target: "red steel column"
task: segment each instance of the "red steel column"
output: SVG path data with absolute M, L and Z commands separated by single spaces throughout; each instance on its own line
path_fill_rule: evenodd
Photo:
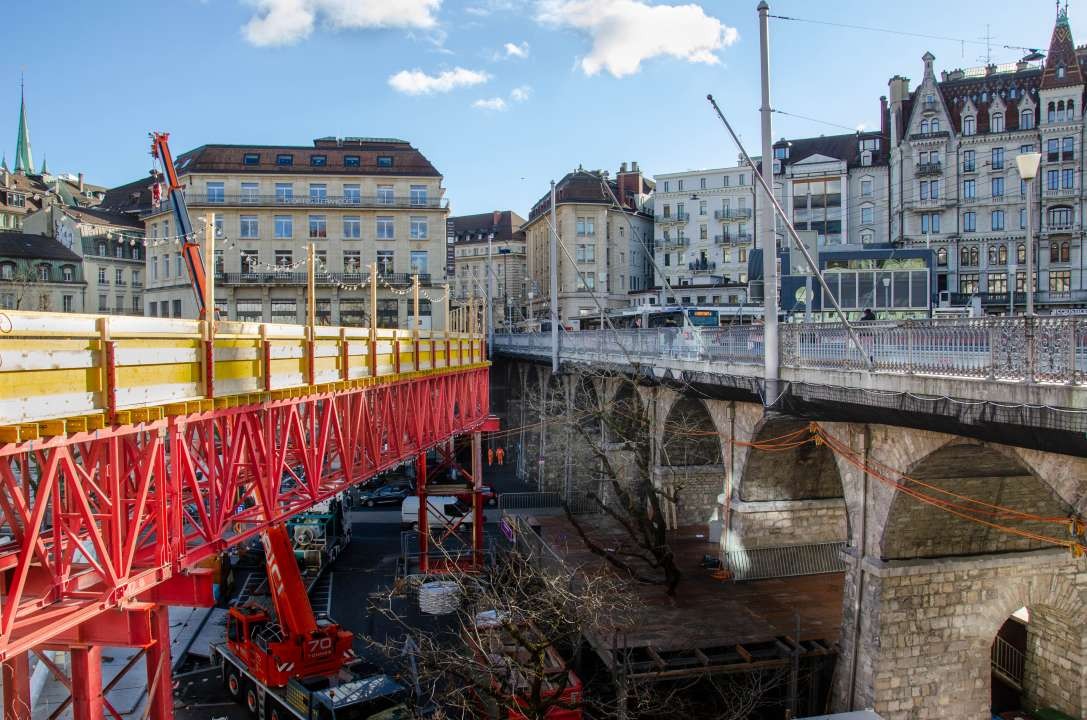
M 473 483 L 472 501 L 473 521 L 473 565 L 477 568 L 483 566 L 483 546 L 484 520 L 482 494 L 482 453 L 481 432 L 475 430 L 471 437 L 471 471 Z
M 419 501 L 418 530 L 420 553 L 420 572 L 425 573 L 429 568 L 428 550 L 429 538 L 429 519 L 427 494 L 426 490 L 427 468 L 426 453 L 422 452 L 417 456 L 416 465 L 417 496 Z
M 145 655 L 146 661 L 147 682 L 150 711 L 148 720 L 174 720 L 172 691 L 173 687 L 169 615 L 167 606 L 159 605 L 151 613 L 151 629 L 153 644 L 148 647 Z
M 101 665 L 102 648 L 98 645 L 88 647 L 72 647 L 70 651 L 71 659 L 71 685 L 73 720 L 104 720 L 104 707 L 103 703 Z
M 31 703 L 29 661 L 28 652 L 23 652 L 13 656 L 2 663 L 3 701 L 4 706 L 3 720 L 31 720 Z

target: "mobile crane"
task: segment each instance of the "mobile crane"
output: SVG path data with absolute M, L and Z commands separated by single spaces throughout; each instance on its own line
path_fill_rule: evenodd
M 207 275 L 201 255 L 200 245 L 194 241 L 193 229 L 184 195 L 184 191 L 179 181 L 168 142 L 169 132 L 151 132 L 151 156 L 161 162 L 165 178 L 167 191 L 173 209 L 178 234 L 182 239 L 182 255 L 188 271 L 200 319 L 205 318 L 206 313 L 204 288 L 207 281 Z M 153 191 L 153 197 L 157 197 L 159 192 L 156 187 Z
M 327 618 L 316 618 L 310 603 L 288 531 L 282 523 L 266 528 L 261 535 L 274 614 L 255 602 L 228 610 L 226 643 L 212 647 L 213 660 L 221 667 L 223 683 L 233 699 L 243 702 L 253 717 L 271 720 L 394 720 L 411 716 L 403 704 L 407 694 L 405 688 L 386 675 L 361 676 L 351 669 L 359 664 L 352 649 L 354 635 Z M 189 276 L 201 318 L 208 319 L 209 308 L 205 307 L 206 273 L 199 244 L 195 242 L 191 221 L 168 143 L 169 133 L 153 132 L 151 155 L 161 162 Z

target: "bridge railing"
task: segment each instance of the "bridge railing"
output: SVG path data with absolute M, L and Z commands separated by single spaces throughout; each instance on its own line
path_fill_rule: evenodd
M 1087 315 L 1031 317 L 1005 317 L 864 322 L 854 323 L 862 348 L 854 346 L 845 327 L 839 323 L 785 324 L 780 327 L 780 361 L 784 368 L 855 370 L 866 369 L 870 358 L 874 371 L 895 374 L 912 374 L 1041 383 L 1080 383 L 1087 374 Z M 563 332 L 560 336 L 560 353 L 563 358 L 602 362 L 703 361 L 716 364 L 759 366 L 764 362 L 764 326 L 756 324 L 703 329 L 663 328 Z M 535 355 L 550 355 L 552 341 L 548 333 L 496 335 L 496 349 Z
M 372 338 L 368 327 L 314 327 L 312 339 L 303 325 L 222 321 L 215 323 L 213 341 L 205 338 L 203 323 L 195 320 L 34 312 L 6 311 L 0 314 L 0 432 L 0 442 L 95 429 L 105 424 L 157 419 L 165 414 L 188 412 L 201 403 L 247 402 L 247 396 L 272 393 L 306 392 L 316 386 L 395 377 L 402 374 L 468 366 L 485 360 L 482 336 L 463 333 L 378 328 Z

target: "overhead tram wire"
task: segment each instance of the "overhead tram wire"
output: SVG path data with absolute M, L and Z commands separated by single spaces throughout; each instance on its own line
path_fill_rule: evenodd
M 819 25 L 871 32 L 879 32 L 888 34 L 958 43 L 962 45 L 969 44 L 983 46 L 990 46 L 988 41 L 977 39 L 970 39 L 884 28 L 816 19 L 770 14 L 770 18 L 794 22 Z M 1042 52 L 1040 48 L 1034 48 L 1009 44 L 1002 44 L 1000 48 L 1023 51 L 1029 54 Z

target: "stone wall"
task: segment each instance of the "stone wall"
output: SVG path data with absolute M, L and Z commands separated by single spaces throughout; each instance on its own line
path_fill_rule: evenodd
M 1030 620 L 1027 626 L 1027 643 L 1024 668 L 1024 696 L 1027 709 L 1034 710 L 1054 707 L 1074 717 L 1083 717 L 1083 691 L 1084 631 L 1082 617 L 1076 618 L 1044 606 L 1030 607 Z
M 706 525 L 715 515 L 718 496 L 722 493 L 725 479 L 723 465 L 672 467 L 658 467 L 654 469 L 654 479 L 657 484 L 671 494 L 671 490 L 675 488 L 678 501 L 674 516 L 674 524 L 678 526 L 691 525 Z
M 923 560 L 892 564 L 866 561 L 861 619 L 877 624 L 861 632 L 861 655 L 858 663 L 856 708 L 871 705 L 886 720 L 988 720 L 991 688 L 990 648 L 999 627 L 1019 607 L 1047 606 L 1060 616 L 1082 618 L 1087 590 L 1087 568 L 1082 560 L 1072 560 L 1066 552 L 1057 550 L 972 559 Z M 1072 697 L 1056 708 L 1079 718 L 1085 668 L 1072 657 L 1062 665 L 1059 656 L 1064 650 L 1059 648 L 1049 653 L 1046 670 L 1059 676 L 1043 690 L 1051 702 L 1063 692 Z M 838 703 L 847 702 L 849 688 L 841 688 L 834 694 Z M 841 662 L 850 664 L 851 643 L 844 643 Z M 847 592 L 846 623 L 855 621 Z M 848 682 L 849 672 L 838 672 L 838 683 Z
M 841 499 L 764 502 L 734 502 L 731 507 L 731 530 L 728 541 L 728 549 L 743 547 L 749 548 L 830 542 L 847 540 L 848 534 L 848 521 L 845 501 Z

